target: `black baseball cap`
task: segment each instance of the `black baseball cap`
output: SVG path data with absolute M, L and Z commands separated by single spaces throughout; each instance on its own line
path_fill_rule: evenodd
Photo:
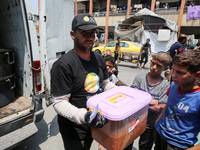
M 79 15 L 75 16 L 72 22 L 72 30 L 75 30 L 73 29 L 78 28 L 82 30 L 87 30 L 98 29 L 103 30 L 101 27 L 97 26 L 95 19 L 88 13 L 80 13 L 82 14 L 77 14 Z

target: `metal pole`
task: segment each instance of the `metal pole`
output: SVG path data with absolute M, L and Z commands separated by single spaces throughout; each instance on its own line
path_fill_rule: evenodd
M 126 17 L 128 18 L 130 15 L 131 2 L 131 0 L 128 0 L 127 5 L 128 5 L 127 9 L 127 13 Z
M 107 0 L 107 4 L 106 13 L 106 19 L 105 32 L 105 36 L 104 39 L 105 37 L 104 43 L 105 45 L 108 41 L 108 25 L 109 19 L 110 5 L 110 0 Z
M 40 14 L 40 0 L 38 0 L 38 17 Z M 40 30 L 40 21 L 38 21 L 38 27 L 36 24 L 38 31 L 39 34 Z M 39 18 L 40 18 L 40 17 L 39 16 Z
M 78 5 L 77 0 L 75 0 L 75 16 L 77 16 L 78 12 Z
M 181 5 L 178 19 L 178 28 L 179 26 L 178 33 L 178 38 L 180 33 L 181 28 L 182 20 L 184 9 L 186 2 L 186 0 L 182 0 L 181 3 Z
M 151 11 L 154 12 L 155 8 L 155 6 L 156 0 L 152 0 L 151 5 Z
M 93 0 L 90 0 L 89 13 L 91 16 L 93 12 Z

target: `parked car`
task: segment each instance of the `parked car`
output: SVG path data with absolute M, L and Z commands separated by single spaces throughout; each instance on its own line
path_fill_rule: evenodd
M 129 41 L 120 41 L 120 46 L 121 46 L 120 50 L 122 51 L 137 52 L 139 53 L 141 48 L 139 44 Z M 100 54 L 104 54 L 106 50 L 109 50 L 107 49 L 111 50 L 113 55 L 114 55 L 115 46 L 117 41 L 112 41 L 106 44 L 107 45 L 97 47 L 93 47 L 93 51 L 96 51 L 102 53 Z

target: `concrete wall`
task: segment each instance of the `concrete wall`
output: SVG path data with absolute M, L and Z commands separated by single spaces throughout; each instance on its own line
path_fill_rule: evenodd
M 184 13 L 183 16 L 182 20 L 182 24 L 183 28 L 185 26 L 200 26 L 200 19 L 196 20 L 194 20 L 186 21 L 187 15 L 187 13 Z M 179 14 L 159 14 L 159 16 L 161 16 L 172 21 L 176 23 L 178 23 L 178 18 Z M 123 16 L 109 16 L 109 26 L 115 26 L 116 22 L 122 19 L 125 19 L 125 15 Z M 95 19 L 97 22 L 99 26 L 105 26 L 105 23 L 106 17 L 102 16 L 100 17 L 95 17 Z
M 187 13 L 184 13 L 182 21 L 181 33 L 190 34 L 194 34 L 198 32 L 199 32 L 200 28 L 200 19 L 196 20 L 194 20 L 186 21 L 187 15 Z M 109 18 L 109 22 L 108 27 L 109 25 L 109 31 L 112 32 L 114 31 L 114 29 L 116 22 L 120 20 L 125 19 L 125 15 L 123 16 L 110 16 Z M 178 23 L 178 18 L 179 14 L 159 14 L 159 15 L 176 23 Z M 97 21 L 98 26 L 100 26 L 104 28 L 106 23 L 106 17 L 102 16 L 100 17 L 95 17 L 96 23 Z
M 192 20 L 188 21 L 186 20 L 187 18 L 187 13 L 184 13 L 183 16 L 182 20 L 182 24 L 183 28 L 185 26 L 200 26 L 200 19 L 196 20 Z M 161 16 L 172 21 L 176 23 L 178 23 L 178 18 L 179 14 L 162 14 L 164 15 L 159 15 Z
M 111 16 L 110 15 L 109 20 L 108 26 L 115 26 L 115 23 L 120 20 L 125 19 L 125 16 Z M 106 17 L 100 16 L 102 17 L 94 17 L 99 27 L 100 26 L 105 26 L 106 22 Z
M 200 19 L 198 20 L 194 20 L 188 21 L 186 20 L 187 16 L 187 13 L 184 13 L 183 15 L 181 32 L 188 34 L 195 33 L 196 33 L 199 31 L 200 25 Z M 123 14 L 125 15 L 119 16 L 110 16 L 109 19 L 109 31 L 112 30 L 114 30 L 114 27 L 117 21 L 124 19 L 125 19 L 126 13 Z M 94 12 L 98 12 L 100 8 L 106 8 L 107 2 L 107 0 L 93 0 L 93 10 Z M 176 23 L 178 23 L 178 21 L 179 13 L 166 13 L 162 14 L 157 14 Z M 78 6 L 79 10 L 89 9 L 86 7 L 89 7 L 89 0 L 78 0 Z M 96 20 L 98 25 L 102 27 L 105 27 L 106 16 L 100 16 L 99 17 L 95 17 L 95 21 Z M 111 5 L 127 5 L 128 0 L 111 0 Z M 147 2 L 146 0 L 132 0 L 132 4 L 134 3 L 138 3 L 136 4 Z M 110 31 L 112 32 L 114 31 Z
M 78 10 L 85 10 L 86 8 L 86 6 L 84 2 L 80 2 L 82 3 L 78 3 Z

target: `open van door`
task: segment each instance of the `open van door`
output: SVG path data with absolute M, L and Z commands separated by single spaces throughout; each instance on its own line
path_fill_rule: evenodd
M 41 67 L 43 76 L 43 80 L 44 86 L 42 87 L 44 91 L 44 94 L 50 94 L 50 71 L 53 64 L 58 58 L 73 48 L 73 42 L 70 35 L 71 25 L 72 20 L 74 16 L 74 1 L 72 0 L 61 0 L 57 1 L 53 0 L 40 0 L 40 39 Z M 47 100 L 47 104 L 48 106 L 48 102 Z

